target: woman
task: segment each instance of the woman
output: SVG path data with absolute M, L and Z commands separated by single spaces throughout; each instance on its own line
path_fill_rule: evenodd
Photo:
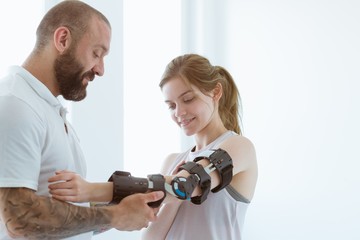
M 231 157 L 233 166 L 232 173 L 232 179 L 229 185 L 217 192 L 210 191 L 206 200 L 199 204 L 195 204 L 191 201 L 185 201 L 168 194 L 157 215 L 157 220 L 151 223 L 148 228 L 143 231 L 142 238 L 151 240 L 162 239 L 180 240 L 185 239 L 232 239 L 241 240 L 242 230 L 247 208 L 254 194 L 257 178 L 257 165 L 255 149 L 251 141 L 241 134 L 239 115 L 240 103 L 240 98 L 238 90 L 232 77 L 222 66 L 212 66 L 208 59 L 196 54 L 185 54 L 174 59 L 168 64 L 160 83 L 161 89 L 172 118 L 187 136 L 194 136 L 195 146 L 182 153 L 170 154 L 164 162 L 160 173 L 165 176 L 167 183 L 171 182 L 174 176 L 186 176 L 190 174 L 185 170 L 179 171 L 179 167 L 185 163 L 203 155 L 207 150 L 222 149 Z M 112 197 L 112 184 L 90 184 L 79 178 L 67 172 L 61 172 L 50 179 L 50 183 L 65 179 L 66 183 L 56 183 L 50 185 L 50 191 L 56 199 L 71 201 L 110 201 Z M 210 172 L 212 190 L 221 183 L 221 178 L 217 171 Z M 197 186 L 191 196 L 202 196 L 202 190 Z M 208 160 L 202 158 L 198 163 L 205 167 L 210 164 Z M 68 188 L 65 192 L 62 188 Z
M 239 118 L 240 98 L 238 90 L 232 77 L 227 70 L 219 66 L 212 66 L 208 59 L 195 54 L 187 54 L 173 59 L 167 66 L 160 84 L 161 89 L 173 120 L 184 132 L 188 136 L 194 136 L 195 146 L 180 154 L 170 154 L 163 164 L 162 175 L 171 175 L 177 172 L 178 167 L 187 161 L 191 161 L 205 151 L 211 149 L 223 149 L 231 156 L 233 163 L 233 177 L 231 183 L 224 189 L 216 193 L 210 192 L 206 200 L 200 205 L 196 205 L 191 202 L 174 199 L 165 202 L 159 212 L 157 221 L 151 223 L 149 227 L 143 231 L 143 239 L 241 239 L 242 229 L 247 208 L 254 194 L 257 178 L 257 165 L 255 149 L 252 143 L 241 134 Z M 212 189 L 216 186 L 212 177 Z

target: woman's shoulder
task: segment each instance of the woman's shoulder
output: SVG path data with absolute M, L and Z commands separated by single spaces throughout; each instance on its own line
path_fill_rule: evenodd
M 226 146 L 232 148 L 246 147 L 247 148 L 254 149 L 254 145 L 252 141 L 248 138 L 242 135 L 235 134 L 224 140 L 220 145 L 222 146 Z
M 171 153 L 167 155 L 164 161 L 165 163 L 168 162 L 173 163 L 171 162 L 175 161 L 175 159 L 181 154 L 179 153 Z
M 238 173 L 256 166 L 256 153 L 254 145 L 250 139 L 246 137 L 239 135 L 234 135 L 228 138 L 219 145 L 219 149 L 220 148 L 226 151 L 231 157 L 233 161 L 234 165 L 234 173 Z
M 168 155 L 167 155 L 164 160 L 162 165 L 161 172 L 162 174 L 166 174 L 170 171 L 172 166 L 173 166 L 175 161 L 180 154 L 181 153 L 172 153 Z

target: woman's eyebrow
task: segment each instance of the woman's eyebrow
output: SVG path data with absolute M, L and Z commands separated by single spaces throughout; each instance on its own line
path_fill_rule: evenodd
M 177 99 L 178 99 L 190 92 L 193 92 L 193 90 L 188 90 L 178 96 Z M 165 104 L 166 103 L 172 102 L 169 100 L 165 100 Z

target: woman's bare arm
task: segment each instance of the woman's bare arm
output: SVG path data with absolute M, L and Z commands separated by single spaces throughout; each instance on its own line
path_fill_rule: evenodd
M 103 202 L 111 202 L 113 195 L 113 182 L 92 183 L 88 182 L 79 175 L 70 171 L 64 170 L 62 171 L 57 171 L 55 175 L 48 179 L 49 185 L 49 191 L 53 198 L 63 201 L 80 202 L 96 202 L 94 203 Z

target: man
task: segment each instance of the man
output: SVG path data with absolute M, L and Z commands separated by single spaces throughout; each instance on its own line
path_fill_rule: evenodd
M 91 239 L 92 232 L 110 228 L 129 231 L 143 228 L 156 219 L 157 209 L 150 208 L 147 203 L 159 200 L 163 197 L 163 192 L 154 192 L 146 194 L 134 194 L 122 200 L 118 205 L 99 207 L 80 206 L 50 198 L 47 179 L 55 174 L 57 170 L 66 169 L 76 172 L 84 178 L 86 171 L 85 162 L 75 132 L 66 120 L 66 112 L 56 97 L 62 95 L 66 100 L 79 101 L 85 98 L 87 85 L 97 76 L 102 76 L 104 72 L 104 57 L 109 53 L 111 34 L 111 26 L 105 16 L 90 6 L 80 1 L 67 0 L 60 3 L 49 10 L 40 23 L 37 30 L 37 40 L 33 51 L 21 66 L 15 66 L 9 69 L 9 74 L 0 81 L 0 240 L 15 238 L 26 239 Z

